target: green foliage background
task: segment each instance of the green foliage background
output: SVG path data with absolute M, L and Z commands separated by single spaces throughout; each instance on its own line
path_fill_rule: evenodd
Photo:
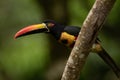
M 41 34 L 32 35 L 25 37 L 20 38 L 16 40 L 13 39 L 15 33 L 21 28 L 31 24 L 41 23 L 43 20 L 47 19 L 44 14 L 44 10 L 42 6 L 37 4 L 37 0 L 0 0 L 0 80 L 47 80 L 45 77 L 45 72 L 52 61 L 51 56 L 51 45 L 50 43 L 54 44 L 56 43 L 58 47 L 59 44 L 49 39 L 50 37 L 46 34 L 43 33 Z M 120 54 L 119 50 L 120 46 L 120 35 L 119 37 L 120 31 L 120 23 L 119 19 L 120 15 L 120 9 L 119 4 L 120 6 L 120 0 L 117 0 L 116 3 L 108 17 L 99 35 L 101 42 L 103 46 L 109 53 L 111 55 L 118 65 L 120 68 L 120 62 L 119 64 L 120 58 L 119 59 Z M 83 71 L 82 70 L 81 80 L 117 80 L 116 77 L 109 67 L 95 54 L 90 53 L 92 54 L 89 55 L 88 61 L 87 61 Z M 68 25 L 74 25 L 81 26 L 83 22 L 87 15 L 94 2 L 94 0 L 71 0 L 67 1 L 67 7 L 69 15 L 69 20 Z M 54 52 L 62 51 L 59 48 Z M 59 3 L 60 0 L 57 0 L 59 1 L 55 3 Z M 66 52 L 64 53 L 60 53 L 62 54 L 66 54 Z M 64 46 L 64 49 L 69 50 L 65 48 Z M 48 0 L 46 0 L 46 4 Z M 64 20 L 64 16 L 62 19 Z M 54 50 L 56 50 L 56 46 Z M 56 80 L 60 80 L 58 79 L 56 78 Z M 59 45 L 61 46 L 63 46 L 64 45 Z M 54 70 L 53 73 L 55 73 Z M 61 75 L 58 76 L 61 77 Z M 59 11 L 58 14 L 59 16 Z

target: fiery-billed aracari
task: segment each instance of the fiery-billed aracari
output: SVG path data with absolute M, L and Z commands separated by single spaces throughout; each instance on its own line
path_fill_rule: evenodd
M 41 24 L 39 24 L 31 25 L 22 29 L 15 34 L 14 38 L 16 38 L 27 35 L 32 34 L 39 33 L 43 32 L 48 33 L 54 36 L 56 39 L 57 40 L 61 43 L 62 43 L 67 46 L 69 47 L 73 47 L 74 45 L 80 30 L 80 27 L 76 26 L 65 26 L 58 23 L 52 20 L 48 20 L 46 21 L 45 21 Z M 118 67 L 114 61 L 113 60 L 103 48 L 100 43 L 99 39 L 97 38 L 91 49 L 91 51 L 96 53 L 110 66 L 115 73 L 118 78 L 120 75 L 120 71 Z

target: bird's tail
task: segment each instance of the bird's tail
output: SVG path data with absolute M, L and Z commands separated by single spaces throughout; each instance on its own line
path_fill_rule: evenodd
M 103 59 L 106 64 L 109 64 L 107 65 L 111 68 L 118 78 L 120 78 L 120 70 L 116 63 L 115 62 L 112 58 L 105 50 L 100 44 L 101 43 L 97 43 L 96 45 L 95 43 L 94 52 L 95 52 Z

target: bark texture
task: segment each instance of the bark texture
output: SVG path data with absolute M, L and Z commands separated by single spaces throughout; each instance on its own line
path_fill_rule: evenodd
M 81 29 L 81 32 L 80 32 L 74 47 L 70 55 L 68 60 L 64 71 L 62 76 L 61 80 L 77 80 L 79 79 L 80 73 L 86 61 L 86 59 L 88 55 L 95 40 L 99 31 L 103 24 L 108 14 L 112 8 L 115 2 L 115 0 L 96 0 L 93 6 L 84 22 Z

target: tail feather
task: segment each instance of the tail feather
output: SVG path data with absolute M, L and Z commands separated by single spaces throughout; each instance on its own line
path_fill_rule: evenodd
M 105 62 L 107 64 L 110 66 L 118 78 L 120 78 L 120 69 L 119 68 L 115 62 L 110 56 L 109 54 L 108 56 L 108 54 L 103 48 L 102 51 L 98 52 L 98 54 Z
M 117 65 L 114 60 L 112 59 L 112 57 L 105 51 L 105 49 L 100 45 L 100 43 L 98 43 L 96 44 L 96 47 L 94 47 L 94 51 L 104 60 L 105 63 L 108 64 L 108 65 L 113 71 L 119 79 L 120 78 L 120 70 L 119 67 Z M 96 49 L 95 49 L 96 48 Z

